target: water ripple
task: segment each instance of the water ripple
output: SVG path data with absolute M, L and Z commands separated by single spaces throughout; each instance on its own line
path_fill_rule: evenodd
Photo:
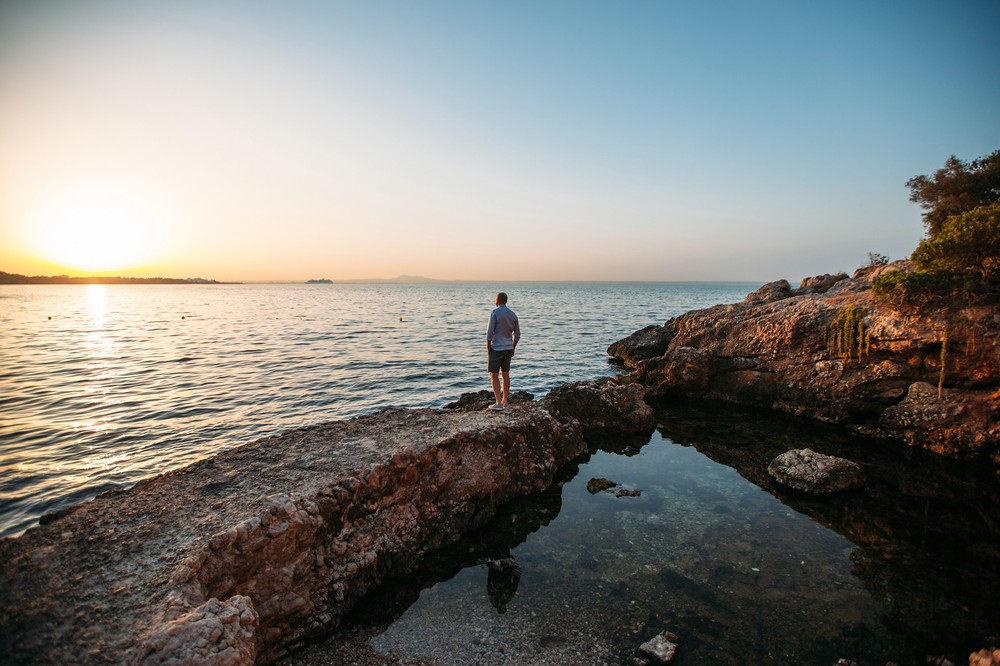
M 189 463 L 224 449 L 292 428 L 358 415 L 388 406 L 412 407 L 443 406 L 465 391 L 487 388 L 484 335 L 495 289 L 481 284 L 433 285 L 146 285 L 0 286 L 0 317 L 5 325 L 0 364 L 0 536 L 16 535 L 32 525 L 41 514 Z M 608 344 L 650 323 L 659 323 L 686 310 L 740 300 L 757 284 L 525 284 L 509 286 L 512 306 L 521 318 L 523 339 L 511 370 L 515 388 L 541 396 L 557 384 L 615 373 L 604 352 Z

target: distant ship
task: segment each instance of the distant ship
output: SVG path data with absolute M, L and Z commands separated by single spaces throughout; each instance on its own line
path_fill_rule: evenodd
M 333 284 L 332 280 L 324 278 L 325 279 L 311 279 L 306 282 L 306 284 Z

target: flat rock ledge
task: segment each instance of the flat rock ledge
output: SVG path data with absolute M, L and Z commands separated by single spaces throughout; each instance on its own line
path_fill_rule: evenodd
M 456 541 L 463 533 L 487 521 L 502 502 L 548 488 L 559 468 L 587 451 L 583 433 L 596 428 L 651 432 L 656 423 L 639 387 L 606 379 L 561 386 L 543 400 L 514 402 L 503 414 L 478 409 L 478 398 L 451 409 L 390 410 L 268 437 L 60 512 L 18 538 L 0 540 L 0 664 L 231 664 L 272 663 L 301 646 L 306 639 L 332 631 L 356 601 L 385 577 L 411 571 L 423 554 Z
M 845 491 L 861 485 L 864 480 L 862 469 L 857 463 L 846 459 L 817 453 L 808 448 L 788 451 L 774 458 L 767 469 L 771 478 L 781 485 L 803 492 L 814 494 L 827 494 Z

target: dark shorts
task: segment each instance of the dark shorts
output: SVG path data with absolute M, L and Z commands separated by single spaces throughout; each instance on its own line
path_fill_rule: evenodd
M 514 350 L 491 350 L 489 353 L 488 372 L 492 374 L 502 370 L 504 372 L 509 372 L 511 359 L 514 353 Z

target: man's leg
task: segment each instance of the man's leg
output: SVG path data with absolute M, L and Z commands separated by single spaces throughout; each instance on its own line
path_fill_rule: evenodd
M 494 393 L 495 399 L 495 404 L 503 404 L 501 393 L 500 378 L 498 374 L 499 373 L 491 372 L 490 375 L 492 389 Z
M 508 403 L 508 399 L 510 395 L 510 378 L 509 371 L 501 371 L 503 382 L 503 392 L 502 396 L 503 398 L 501 404 L 506 408 Z M 496 392 L 496 385 L 494 388 L 494 392 Z

